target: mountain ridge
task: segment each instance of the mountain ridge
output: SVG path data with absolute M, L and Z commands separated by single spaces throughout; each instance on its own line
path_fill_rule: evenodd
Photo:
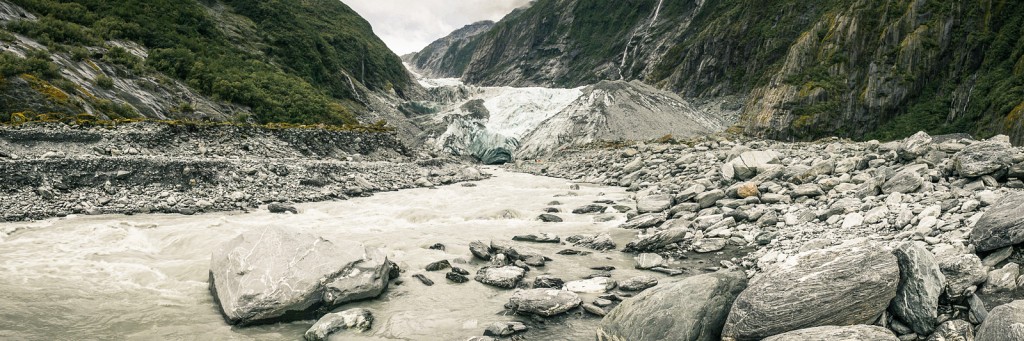
M 834 135 L 863 139 L 896 139 L 923 129 L 935 134 L 965 132 L 984 137 L 1002 133 L 1009 135 L 1015 144 L 1024 143 L 1024 104 L 1021 100 L 1024 93 L 1024 38 L 1020 31 L 1024 4 L 1002 1 L 974 2 L 922 0 L 836 0 L 812 3 L 786 0 L 765 2 L 741 1 L 730 2 L 641 0 L 614 2 L 597 2 L 582 0 L 538 0 L 529 7 L 515 11 L 466 43 L 478 45 L 461 77 L 468 84 L 488 86 L 536 86 L 575 87 L 605 80 L 638 80 L 689 98 L 746 97 L 747 101 L 741 121 L 733 130 L 756 136 L 783 139 L 811 139 Z

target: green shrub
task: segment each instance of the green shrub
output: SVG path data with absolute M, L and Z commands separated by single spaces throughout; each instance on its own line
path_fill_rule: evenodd
M 94 83 L 101 88 L 106 89 L 112 89 L 114 87 L 114 83 L 113 79 L 105 75 L 101 74 L 95 78 Z

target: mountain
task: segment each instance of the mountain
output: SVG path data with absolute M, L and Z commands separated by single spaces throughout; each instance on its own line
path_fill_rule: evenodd
M 368 22 L 338 0 L 271 1 L 267 0 L 0 0 L 0 122 L 31 120 L 156 118 L 161 119 L 197 119 L 262 123 L 349 124 L 384 117 L 390 102 L 400 101 L 424 90 L 411 78 L 399 59 L 373 32 Z
M 924 129 L 933 134 L 967 132 L 983 137 L 1001 133 L 1010 135 L 1015 144 L 1024 142 L 1024 33 L 1024 2 L 996 0 L 839 0 L 817 1 L 777 0 L 766 1 L 646 0 L 602 1 L 588 0 L 536 0 L 530 7 L 514 11 L 489 29 L 461 43 L 475 48 L 471 54 L 461 48 L 459 60 L 469 55 L 466 69 L 425 63 L 430 72 L 459 76 L 469 84 L 492 86 L 547 86 L 572 88 L 608 80 L 638 80 L 689 98 L 713 99 L 722 96 L 740 96 L 747 99 L 737 129 L 761 137 L 810 139 L 835 135 L 864 139 L 893 139 Z M 453 57 L 443 50 L 425 50 L 417 54 L 418 59 L 439 60 Z
M 459 78 L 465 71 L 472 55 L 476 50 L 476 46 L 472 38 L 491 29 L 494 25 L 494 21 L 480 21 L 463 27 L 442 38 L 431 43 L 419 52 L 402 56 L 403 60 L 417 70 L 423 71 L 419 73 L 424 77 L 437 78 Z

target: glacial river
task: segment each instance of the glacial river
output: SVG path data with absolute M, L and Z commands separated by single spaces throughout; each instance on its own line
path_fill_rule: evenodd
M 389 250 L 389 257 L 402 267 L 404 284 L 390 287 L 382 297 L 341 307 L 366 307 L 375 313 L 373 329 L 361 334 L 350 332 L 335 334 L 334 340 L 462 340 L 481 334 L 488 323 L 513 320 L 530 321 L 529 317 L 502 314 L 512 291 L 493 288 L 474 281 L 457 285 L 446 280 L 443 272 L 423 272 L 424 265 L 440 259 L 465 259 L 471 264 L 455 264 L 473 272 L 485 264 L 473 260 L 467 245 L 473 240 L 510 240 L 513 235 L 542 232 L 564 236 L 610 232 L 620 247 L 634 237 L 634 232 L 616 228 L 626 217 L 616 213 L 612 221 L 596 222 L 593 215 L 574 215 L 566 212 L 596 200 L 630 201 L 622 188 L 583 185 L 579 191 L 569 191 L 569 181 L 489 169 L 495 176 L 468 188 L 458 184 L 434 189 L 416 189 L 376 194 L 372 197 L 297 205 L 300 215 L 271 214 L 264 210 L 194 215 L 78 216 L 28 223 L 0 223 L 0 340 L 299 340 L 314 320 L 243 328 L 230 327 L 223 320 L 209 292 L 207 280 L 211 253 L 222 243 L 251 228 L 267 225 L 280 225 L 333 238 L 347 238 Z M 526 281 L 546 272 L 569 281 L 593 273 L 592 266 L 607 265 L 616 267 L 613 279 L 622 280 L 638 274 L 631 255 L 615 251 L 579 256 L 556 255 L 569 245 L 519 243 L 525 248 L 537 250 L 555 260 L 529 272 Z M 527 323 L 533 327 L 524 335 L 531 340 L 592 340 L 599 318 L 578 313 L 546 324 Z M 564 223 L 543 223 L 535 219 L 551 201 L 560 201 Z M 429 287 L 410 277 L 421 272 L 437 284 Z M 431 250 L 426 247 L 436 243 L 445 244 L 447 251 Z M 585 300 L 592 300 L 595 295 L 583 295 Z

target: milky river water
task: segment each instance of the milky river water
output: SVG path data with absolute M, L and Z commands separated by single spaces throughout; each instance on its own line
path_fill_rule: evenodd
M 241 328 L 229 326 L 223 320 L 209 292 L 207 280 L 211 254 L 222 243 L 247 230 L 264 225 L 279 225 L 328 237 L 353 240 L 388 249 L 389 257 L 402 267 L 404 284 L 391 286 L 379 299 L 348 304 L 343 308 L 362 307 L 372 310 L 376 317 L 372 329 L 363 333 L 346 332 L 334 335 L 333 340 L 461 340 L 481 334 L 488 323 L 513 320 L 530 321 L 529 317 L 504 314 L 503 306 L 513 292 L 486 286 L 474 281 L 458 285 L 444 279 L 444 272 L 423 272 L 424 265 L 441 259 L 466 260 L 470 264 L 454 264 L 474 272 L 484 264 L 473 260 L 467 246 L 473 240 L 510 240 L 513 235 L 541 232 L 555 233 L 563 238 L 574 234 L 610 232 L 620 247 L 632 238 L 635 232 L 616 228 L 626 217 L 616 213 L 611 221 L 597 222 L 594 215 L 574 215 L 565 212 L 596 200 L 630 201 L 629 195 L 620 188 L 583 185 L 580 190 L 570 191 L 568 181 L 489 169 L 495 176 L 469 188 L 457 185 L 382 193 L 366 198 L 296 205 L 301 214 L 271 214 L 264 210 L 194 215 L 78 216 L 27 223 L 0 223 L 0 339 L 23 340 L 299 340 L 314 320 Z M 613 279 L 624 279 L 638 274 L 631 256 L 617 251 L 597 252 L 584 256 L 562 256 L 555 253 L 572 245 L 517 243 L 522 247 L 535 250 L 555 259 L 545 267 L 530 270 L 527 281 L 545 272 L 570 281 L 594 272 L 590 266 L 615 265 Z M 544 324 L 531 323 L 525 338 L 532 340 L 591 340 L 599 318 L 578 313 Z M 564 223 L 543 223 L 535 219 L 552 200 L 560 201 Z M 410 277 L 421 272 L 437 284 L 428 287 Z M 445 244 L 447 251 L 427 249 L 435 243 Z

